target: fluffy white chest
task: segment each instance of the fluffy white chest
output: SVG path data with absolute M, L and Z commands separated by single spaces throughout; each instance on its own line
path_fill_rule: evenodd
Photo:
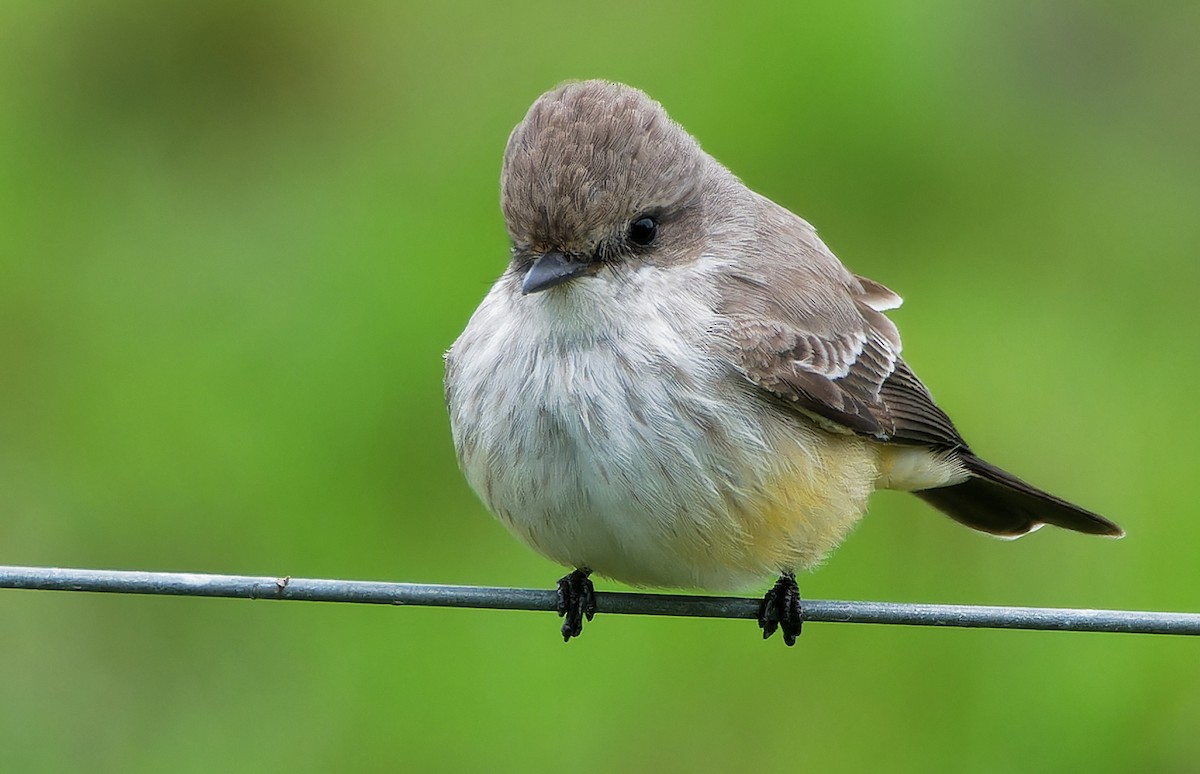
M 458 455 L 468 481 L 497 516 L 529 544 L 552 560 L 635 584 L 720 589 L 741 588 L 792 566 L 811 563 L 833 547 L 861 512 L 875 469 L 856 440 L 835 438 L 800 421 L 784 423 L 778 415 L 756 411 L 746 389 L 725 364 L 694 340 L 699 336 L 721 336 L 721 322 L 702 296 L 682 292 L 690 277 L 677 286 L 615 298 L 607 295 L 613 283 L 586 279 L 566 291 L 520 297 L 498 282 L 447 357 L 447 396 Z M 857 482 L 848 498 L 840 485 L 826 499 L 826 479 L 844 475 L 842 463 L 858 466 L 848 476 Z M 633 285 L 661 281 L 658 271 L 646 270 Z M 670 300 L 669 309 L 652 299 Z M 782 514 L 784 508 L 807 513 Z

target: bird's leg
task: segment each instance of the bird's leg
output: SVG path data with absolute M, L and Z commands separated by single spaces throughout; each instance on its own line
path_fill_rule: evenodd
M 565 618 L 561 631 L 565 642 L 574 636 L 579 636 L 582 631 L 584 618 L 591 622 L 596 611 L 596 599 L 593 585 L 589 578 L 591 570 L 584 568 L 580 568 L 560 579 L 557 585 L 557 611 L 559 616 Z
M 778 629 L 782 630 L 784 641 L 787 646 L 793 646 L 800 634 L 803 620 L 798 585 L 793 572 L 784 572 L 772 588 L 765 595 L 760 605 L 759 625 L 763 632 L 763 639 L 769 638 Z

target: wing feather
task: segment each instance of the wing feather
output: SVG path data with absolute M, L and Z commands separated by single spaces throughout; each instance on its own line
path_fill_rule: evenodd
M 726 273 L 721 309 L 730 321 L 735 366 L 748 381 L 802 412 L 840 429 L 891 442 L 968 449 L 955 427 L 900 355 L 901 341 L 897 328 L 882 311 L 900 306 L 901 298 L 882 284 L 847 272 L 806 223 L 790 213 L 769 210 L 757 244 L 764 253 L 750 257 Z M 767 260 L 762 256 L 786 251 L 798 256 L 795 261 Z

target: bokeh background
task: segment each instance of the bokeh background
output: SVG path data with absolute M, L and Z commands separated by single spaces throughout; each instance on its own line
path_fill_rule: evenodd
M 1048 530 L 1010 544 L 966 531 L 905 494 L 876 494 L 869 517 L 825 567 L 801 580 L 807 597 L 1200 611 L 1200 508 L 1195 497 L 1200 261 L 1200 6 L 1193 3 L 867 3 L 691 4 L 199 2 L 3 2 L 0 23 L 0 563 L 549 587 L 562 572 L 509 537 L 478 503 L 457 472 L 441 397 L 441 357 L 507 259 L 496 185 L 506 135 L 538 94 L 567 78 L 616 78 L 646 89 L 752 187 L 806 216 L 850 267 L 898 290 L 907 356 L 979 451 L 1031 480 L 1120 521 L 1130 536 L 1115 542 Z M 1196 641 L 1167 637 L 810 625 L 796 649 L 760 640 L 752 622 L 601 617 L 566 647 L 550 614 L 0 591 L 0 771 L 730 771 L 734 770 L 1185 771 L 1200 767 L 1200 654 Z

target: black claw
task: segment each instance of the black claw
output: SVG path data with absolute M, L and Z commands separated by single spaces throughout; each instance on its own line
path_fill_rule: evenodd
M 784 642 L 788 646 L 793 646 L 801 632 L 803 620 L 798 586 L 793 573 L 783 573 L 772 589 L 764 595 L 760 608 L 758 623 L 763 632 L 763 639 L 769 638 L 777 629 L 782 630 Z
M 591 622 L 596 611 L 596 601 L 594 587 L 589 577 L 590 570 L 578 569 L 559 580 L 557 586 L 557 612 L 564 620 L 561 630 L 565 642 L 582 633 L 584 619 Z

